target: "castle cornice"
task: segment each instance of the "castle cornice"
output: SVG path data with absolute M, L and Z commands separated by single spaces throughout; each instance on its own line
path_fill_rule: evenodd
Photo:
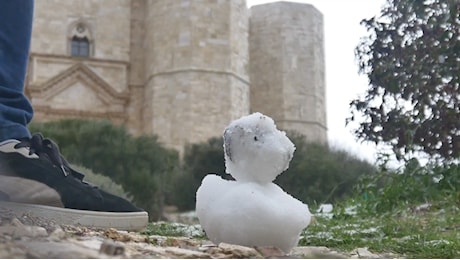
M 186 68 L 171 70 L 159 72 L 151 74 L 147 80 L 147 83 L 151 81 L 154 78 L 158 76 L 175 74 L 180 73 L 188 72 L 205 73 L 211 73 L 228 75 L 236 78 L 247 85 L 250 85 L 249 79 L 246 79 L 242 77 L 231 71 L 218 70 L 206 68 L 196 68 L 190 67 L 192 68 Z
M 106 93 L 111 97 L 112 97 L 112 101 L 121 101 L 121 103 L 127 103 L 130 97 L 126 91 L 120 93 L 116 91 L 106 82 L 102 79 L 88 67 L 82 63 L 77 63 L 63 72 L 50 79 L 43 84 L 37 85 L 31 83 L 28 87 L 28 91 L 31 93 L 44 93 L 51 92 L 47 95 L 52 95 L 53 89 L 59 89 L 63 87 L 68 87 L 65 85 L 61 87 L 59 83 L 65 80 L 67 80 L 73 76 L 77 76 L 80 74 L 84 74 L 85 78 L 90 79 L 94 84 L 90 84 L 94 89 L 101 88 L 102 91 Z
M 108 59 L 93 57 L 82 57 L 65 55 L 57 54 L 53 54 L 41 53 L 31 52 L 30 54 L 30 58 L 32 59 L 36 57 L 39 58 L 50 58 L 70 60 L 76 61 L 93 62 L 118 65 L 127 66 L 129 67 L 130 63 L 129 61 L 117 60 L 112 59 Z
M 53 108 L 49 106 L 45 105 L 35 105 L 34 108 L 35 112 L 42 113 L 59 117 L 73 117 L 86 118 L 109 119 L 118 119 L 124 121 L 127 119 L 127 115 L 123 112 L 116 112 L 110 111 L 106 112 L 88 111 L 84 111 L 71 109 Z

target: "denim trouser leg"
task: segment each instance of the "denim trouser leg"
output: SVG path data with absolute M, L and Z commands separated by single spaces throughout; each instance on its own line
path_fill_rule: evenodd
M 33 14 L 33 0 L 0 0 L 0 142 L 9 139 L 15 139 L 31 136 L 26 126 L 32 118 L 33 110 L 30 103 L 24 95 L 24 84 L 30 45 Z

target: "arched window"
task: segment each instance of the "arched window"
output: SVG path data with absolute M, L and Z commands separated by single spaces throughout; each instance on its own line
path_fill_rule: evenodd
M 94 46 L 92 38 L 91 33 L 86 23 L 82 21 L 77 21 L 72 24 L 69 29 L 68 40 L 69 44 L 68 45 L 68 50 L 70 55 L 76 57 L 89 57 L 92 55 Z
M 90 49 L 90 44 L 88 39 L 86 38 L 88 37 L 79 38 L 81 37 L 74 36 L 71 41 L 71 56 L 88 57 L 89 57 Z

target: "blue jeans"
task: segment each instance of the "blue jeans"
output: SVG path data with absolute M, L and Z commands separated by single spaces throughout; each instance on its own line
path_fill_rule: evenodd
M 17 139 L 31 136 L 27 128 L 28 123 L 31 121 L 33 114 L 32 106 L 24 94 L 24 88 L 26 71 L 29 53 L 32 27 L 34 0 L 0 0 L 0 142 L 9 139 Z

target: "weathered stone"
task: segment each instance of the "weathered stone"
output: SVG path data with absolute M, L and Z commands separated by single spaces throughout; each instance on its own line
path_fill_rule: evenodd
M 148 242 L 154 244 L 152 245 L 162 246 L 166 246 L 166 240 L 167 238 L 163 236 L 153 235 L 149 235 L 147 239 Z
M 66 233 L 62 230 L 63 229 L 59 227 L 54 230 L 54 231 L 49 234 L 48 239 L 51 241 L 59 241 L 63 239 L 66 235 Z
M 285 256 L 287 255 L 282 251 L 282 250 L 277 247 L 271 246 L 258 246 L 254 248 L 265 258 L 281 258 Z
M 166 253 L 164 249 L 164 248 L 156 246 L 153 245 L 148 243 L 132 242 L 125 242 L 127 243 L 123 243 L 125 247 L 125 258 L 162 258 Z M 160 250 L 155 250 L 159 248 Z
M 201 241 L 198 240 L 185 237 L 170 237 L 172 238 L 168 238 L 166 242 L 168 246 L 172 246 L 184 248 L 189 248 L 191 247 L 196 248 L 200 246 L 201 245 Z
M 237 245 L 224 243 L 221 243 L 217 246 L 221 249 L 222 249 L 223 253 L 232 255 L 234 259 L 235 258 L 262 258 L 262 257 L 259 252 L 255 249 L 254 248 Z
M 5 243 L 0 243 L 0 258 L 3 259 L 8 259 L 6 258 L 14 259 L 12 258 L 19 259 L 23 259 L 27 258 L 27 253 L 22 249 L 9 242 Z
M 101 246 L 104 240 L 101 236 L 82 236 L 84 237 L 71 238 L 66 240 L 66 242 L 73 243 L 86 248 L 95 252 L 99 252 Z
M 114 242 L 114 241 L 109 240 L 105 240 L 101 245 L 99 251 L 99 253 L 103 253 L 112 256 L 117 256 L 124 255 L 125 251 L 125 248 L 123 244 Z
M 94 230 L 86 227 L 80 226 L 62 225 L 61 228 L 67 233 L 73 234 L 78 236 L 85 235 L 91 235 L 92 232 L 94 232 Z
M 10 226 L 18 227 L 22 227 L 24 226 L 20 220 L 16 218 L 13 218 L 10 223 L 12 225 Z
M 298 257 L 303 258 L 315 259 L 316 258 L 329 258 L 338 259 L 349 258 L 349 256 L 347 255 L 341 254 L 326 247 L 318 246 L 319 247 L 311 246 L 305 246 L 301 247 L 296 247 L 292 249 L 289 255 Z
M 166 249 L 165 247 L 165 252 L 169 254 L 175 258 L 211 258 L 211 256 L 209 254 L 193 250 L 186 249 L 174 247 L 167 247 Z
M 45 228 L 34 226 L 1 226 L 0 229 L 0 234 L 3 235 L 9 235 L 15 237 L 40 237 L 47 236 L 47 232 Z
M 27 258 L 99 258 L 99 253 L 74 243 L 64 242 L 35 241 L 30 241 L 24 242 L 22 241 L 17 243 L 19 247 L 26 251 Z
M 135 233 L 123 231 L 119 231 L 113 228 L 112 228 L 105 230 L 104 234 L 106 237 L 116 241 L 126 242 L 130 241 L 141 242 L 145 242 L 147 241 L 147 237 L 143 235 L 139 235 L 138 233 Z
M 38 235 L 43 233 L 42 228 L 46 230 L 46 232 L 50 233 L 58 227 L 54 222 L 48 219 L 33 216 L 26 214 L 19 215 L 15 213 L 10 209 L 6 208 L 0 209 L 0 213 L 1 225 L 4 226 L 22 227 L 29 226 L 41 227 L 40 229 L 32 230 L 28 230 L 37 234 L 38 231 Z
M 131 240 L 131 237 L 126 234 L 127 233 L 122 233 L 117 230 L 113 228 L 108 228 L 104 233 L 105 236 L 116 241 L 126 242 Z
M 201 244 L 198 248 L 199 251 L 206 252 L 215 252 L 219 251 L 218 252 L 222 251 L 222 249 L 218 248 L 219 247 L 213 244 Z
M 382 256 L 380 256 L 369 251 L 368 248 L 358 248 L 356 249 L 355 250 L 356 254 L 359 258 L 370 259 L 375 259 L 382 258 Z

